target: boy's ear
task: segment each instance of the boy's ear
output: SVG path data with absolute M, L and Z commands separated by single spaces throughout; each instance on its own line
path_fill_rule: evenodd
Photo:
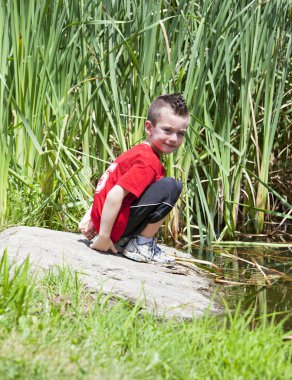
M 146 120 L 145 123 L 145 130 L 147 134 L 150 134 L 151 132 L 151 122 L 148 120 Z

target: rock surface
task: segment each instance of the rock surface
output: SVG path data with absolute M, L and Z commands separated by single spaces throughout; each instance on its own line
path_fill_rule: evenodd
M 22 262 L 29 254 L 31 266 L 34 270 L 45 269 L 58 265 L 68 264 L 73 270 L 77 271 L 82 282 L 89 288 L 97 291 L 101 289 L 104 293 L 113 295 L 133 301 L 139 299 L 142 304 L 150 310 L 154 310 L 156 314 L 186 318 L 202 315 L 209 307 L 212 312 L 219 311 L 219 307 L 211 300 L 213 291 L 210 280 L 198 271 L 188 269 L 177 263 L 170 266 L 164 266 L 159 264 L 134 262 L 119 254 L 104 253 L 95 251 L 89 248 L 89 242 L 79 234 L 56 231 L 35 227 L 26 227 L 22 226 L 7 229 L 0 233 L 0 256 L 7 247 L 9 260 L 13 262 Z M 172 248 L 164 247 L 171 254 L 178 256 L 185 255 Z

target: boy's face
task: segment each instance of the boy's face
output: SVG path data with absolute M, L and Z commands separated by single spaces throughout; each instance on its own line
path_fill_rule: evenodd
M 165 154 L 169 154 L 178 149 L 182 143 L 189 123 L 189 117 L 183 117 L 175 114 L 171 108 L 167 107 L 163 107 L 160 112 L 160 116 L 157 120 L 155 127 L 148 119 L 145 123 L 145 128 L 147 135 L 147 140 L 150 144 L 152 148 L 158 155 Z

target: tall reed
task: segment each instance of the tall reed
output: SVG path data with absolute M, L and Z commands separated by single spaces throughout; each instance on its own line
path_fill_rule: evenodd
M 15 187 L 30 192 L 36 187 L 40 188 L 40 203 L 28 215 L 24 215 L 20 222 L 33 222 L 52 227 L 63 228 L 75 222 L 90 202 L 96 180 L 115 156 L 144 138 L 143 125 L 148 106 L 154 97 L 164 92 L 182 92 L 187 100 L 192 116 L 186 142 L 177 153 L 165 158 L 167 174 L 183 180 L 185 193 L 165 227 L 165 234 L 188 244 L 209 242 L 225 236 L 234 237 L 237 229 L 263 232 L 265 215 L 270 212 L 269 195 L 273 190 L 268 182 L 274 147 L 287 144 L 283 134 L 277 135 L 277 130 L 287 130 L 289 120 L 282 116 L 288 107 L 285 95 L 289 87 L 287 75 L 291 45 L 291 34 L 289 30 L 290 5 L 285 0 L 261 2 L 257 0 L 237 2 L 233 0 L 194 2 L 149 1 L 145 2 L 119 1 L 81 1 L 33 0 L 8 2 L 1 0 L 0 15 L 0 46 L 1 50 L 0 73 L 0 140 L 1 148 L 0 173 L 3 180 L 0 193 L 1 224 L 7 223 L 13 207 Z M 282 202 L 285 195 L 274 191 L 272 195 Z M 291 205 L 286 201 L 284 209 L 290 211 Z M 282 218 L 292 218 L 288 214 L 282 213 Z

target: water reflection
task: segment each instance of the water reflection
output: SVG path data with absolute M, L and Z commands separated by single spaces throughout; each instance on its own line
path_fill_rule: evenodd
M 221 268 L 222 272 L 221 274 L 212 271 L 211 275 L 214 277 L 214 281 L 221 283 L 218 287 L 218 291 L 225 296 L 230 307 L 234 307 L 240 299 L 245 308 L 255 305 L 257 316 L 275 313 L 275 320 L 279 321 L 285 319 L 284 325 L 286 330 L 292 329 L 292 254 L 290 250 L 284 249 L 256 249 L 236 248 L 234 249 L 215 249 L 211 250 L 201 249 L 193 249 L 191 253 L 196 258 L 203 260 L 207 260 L 212 262 Z M 237 283 L 242 285 L 233 285 Z

